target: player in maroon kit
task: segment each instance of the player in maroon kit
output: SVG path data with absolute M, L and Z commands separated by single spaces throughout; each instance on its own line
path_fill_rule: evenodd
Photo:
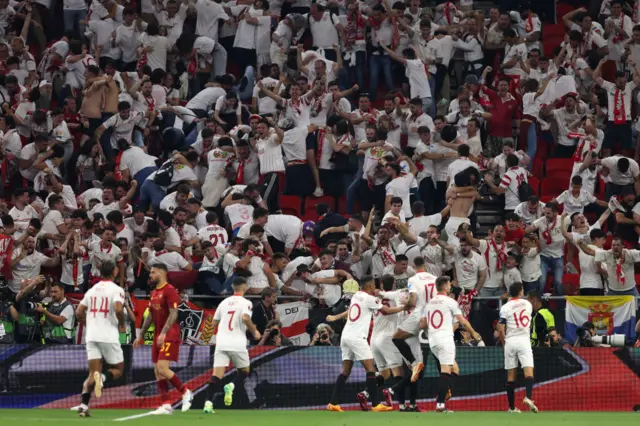
M 167 267 L 163 264 L 154 264 L 151 268 L 149 281 L 156 286 L 151 295 L 149 306 L 150 314 L 145 319 L 139 336 L 134 343 L 134 348 L 143 345 L 143 337 L 151 325 L 155 325 L 154 341 L 152 347 L 152 359 L 154 366 L 158 389 L 162 399 L 162 404 L 153 414 L 172 414 L 172 408 L 169 396 L 169 382 L 182 393 L 182 412 L 189 411 L 193 397 L 192 392 L 183 385 L 178 377 L 170 368 L 171 361 L 177 361 L 181 342 L 181 335 L 179 326 L 177 322 L 178 316 L 178 306 L 180 299 L 176 288 L 167 282 Z

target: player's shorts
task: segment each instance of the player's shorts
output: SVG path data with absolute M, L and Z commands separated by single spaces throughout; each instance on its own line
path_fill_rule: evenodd
M 180 342 L 174 341 L 165 341 L 161 348 L 158 345 L 156 340 L 154 339 L 152 346 L 152 360 L 154 364 L 162 360 L 174 361 L 174 362 L 178 360 L 180 344 Z
M 121 344 L 119 343 L 91 342 L 86 342 L 86 348 L 88 360 L 104 359 L 107 364 L 111 365 L 115 365 L 123 362 L 124 360 Z
M 518 368 L 518 362 L 522 368 L 529 367 L 533 368 L 534 366 L 532 348 L 528 339 L 524 339 L 513 341 L 506 340 L 504 349 L 505 369 L 508 370 Z
M 250 360 L 249 355 L 247 350 L 241 351 L 233 351 L 219 350 L 216 348 L 214 355 L 213 367 L 228 367 L 230 362 L 232 362 L 234 367 L 238 369 L 242 369 L 250 367 Z
M 438 360 L 441 365 L 454 365 L 455 361 L 456 347 L 452 338 L 451 341 L 439 342 L 435 344 L 430 344 L 430 350 Z
M 403 361 L 402 356 L 396 346 L 393 344 L 392 339 L 393 333 L 382 333 L 380 334 L 374 334 L 371 339 L 371 350 L 378 370 L 381 371 L 402 366 Z
M 423 358 L 423 354 L 419 337 L 417 336 L 411 336 L 405 340 L 406 342 L 409 346 L 413 356 L 416 360 L 422 360 Z M 407 360 L 407 365 L 409 364 Z
M 346 338 L 342 336 L 340 345 L 342 352 L 342 360 L 359 361 L 373 359 L 373 355 L 366 338 Z
M 418 336 L 420 332 L 420 326 L 421 312 L 414 308 L 414 311 L 407 317 L 405 319 L 398 327 L 399 329 L 409 333 L 415 336 Z
M 445 226 L 445 230 L 447 234 L 447 240 L 450 245 L 458 243 L 459 239 L 454 235 L 457 231 L 459 226 L 464 223 L 465 224 L 470 225 L 470 220 L 467 218 L 453 217 L 449 217 L 449 218 Z

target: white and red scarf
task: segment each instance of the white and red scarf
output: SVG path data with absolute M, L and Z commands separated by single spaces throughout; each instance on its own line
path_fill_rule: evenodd
M 614 96 L 614 124 L 626 124 L 626 112 L 624 96 L 623 92 L 619 89 L 617 87 Z
M 614 259 L 616 263 L 616 276 L 618 283 L 624 286 L 626 281 L 625 276 L 623 270 L 623 266 L 625 262 L 625 259 L 624 250 L 619 258 L 615 258 L 614 256 Z
M 557 217 L 549 227 L 548 223 L 547 226 L 546 230 L 541 233 L 542 238 L 544 238 L 547 245 L 549 245 L 553 243 L 551 232 L 556 226 L 557 222 Z
M 507 258 L 506 247 L 506 243 L 504 243 L 500 246 L 498 246 L 493 238 L 489 242 L 489 246 L 485 252 L 485 258 L 487 265 L 490 265 L 489 260 L 489 252 L 493 246 L 494 251 L 496 254 L 496 271 L 501 271 L 504 265 L 506 265 Z M 490 277 L 490 268 L 489 266 L 488 271 Z

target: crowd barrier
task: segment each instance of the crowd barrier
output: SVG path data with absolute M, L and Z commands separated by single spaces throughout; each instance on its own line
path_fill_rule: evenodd
M 640 349 L 626 348 L 578 348 L 574 349 L 534 348 L 536 386 L 533 397 L 542 411 L 629 411 L 640 402 Z M 252 373 L 243 386 L 237 386 L 232 409 L 240 408 L 287 409 L 323 409 L 329 400 L 335 379 L 341 372 L 341 353 L 338 347 L 253 347 L 249 349 Z M 68 408 L 80 403 L 80 389 L 87 375 L 86 351 L 82 345 L 41 346 L 19 345 L 0 345 L 0 408 Z M 453 382 L 453 398 L 449 404 L 450 409 L 465 411 L 503 411 L 507 409 L 504 389 L 506 376 L 503 366 L 503 349 L 496 347 L 458 347 L 457 360 L 460 366 L 460 377 Z M 135 349 L 124 345 L 125 372 L 122 378 L 108 385 L 101 398 L 91 400 L 94 408 L 152 408 L 158 406 L 160 402 L 154 377 L 150 346 Z M 182 380 L 195 394 L 193 409 L 203 408 L 206 386 L 212 372 L 213 346 L 183 345 L 174 369 Z M 438 371 L 434 359 L 426 345 L 423 349 L 426 375 L 419 382 L 419 403 L 432 411 L 437 390 Z M 357 409 L 356 393 L 364 389 L 365 371 L 357 364 L 340 398 L 345 409 Z M 235 380 L 235 370 L 230 369 L 224 378 L 225 383 Z M 171 390 L 172 399 L 177 405 L 181 398 L 176 390 Z M 521 401 L 524 388 L 519 387 L 516 397 Z M 215 401 L 216 407 L 224 407 L 223 401 Z M 519 377 L 517 386 L 523 386 L 523 378 Z

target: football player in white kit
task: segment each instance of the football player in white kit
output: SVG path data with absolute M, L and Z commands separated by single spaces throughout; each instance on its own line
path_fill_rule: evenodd
M 475 340 L 481 340 L 481 336 L 474 330 L 468 321 L 462 314 L 457 302 L 448 295 L 451 287 L 450 277 L 445 276 L 437 277 L 436 284 L 437 293 L 427 304 L 424 314 L 429 341 L 430 349 L 440 364 L 440 379 L 439 377 L 436 411 L 441 412 L 449 412 L 445 404 L 447 395 L 450 391 L 452 373 L 458 375 L 459 369 L 455 359 L 454 322 L 456 321 L 470 333 Z
M 245 279 L 241 277 L 235 277 L 232 284 L 234 295 L 223 300 L 216 310 L 212 327 L 217 330 L 213 369 L 213 374 L 208 386 L 204 409 L 204 413 L 214 413 L 213 408 L 214 395 L 224 390 L 224 402 L 227 407 L 231 405 L 235 386 L 233 382 L 222 386 L 222 380 L 231 360 L 237 371 L 235 382 L 239 385 L 243 383 L 249 375 L 250 360 L 247 348 L 247 341 L 246 334 L 247 330 L 251 333 L 255 340 L 259 341 L 262 336 L 251 319 L 252 315 L 252 302 L 243 297 L 247 289 L 247 284 Z
M 414 337 L 413 342 L 419 346 L 419 341 L 417 337 L 420 331 L 420 321 L 425 305 L 436 295 L 435 287 L 436 277 L 426 272 L 424 258 L 417 256 L 414 260 L 414 268 L 417 273 L 408 280 L 408 287 L 410 295 L 407 307 L 411 310 L 411 314 L 399 325 L 398 329 L 394 335 L 392 341 L 402 355 L 411 366 L 412 371 L 411 382 L 416 382 L 424 368 L 424 364 L 422 359 L 417 359 L 407 340 Z
M 86 347 L 88 359 L 89 373 L 88 377 L 83 384 L 82 393 L 82 404 L 76 409 L 81 417 L 90 417 L 88 406 L 93 389 L 97 398 L 101 397 L 104 384 L 117 379 L 122 375 L 124 367 L 124 360 L 119 338 L 119 333 L 125 331 L 125 312 L 124 305 L 125 295 L 124 290 L 112 281 L 118 274 L 118 268 L 113 261 L 103 261 L 99 269 L 102 280 L 89 289 L 75 311 L 78 322 L 84 322 L 86 327 Z M 102 375 L 102 358 L 110 368 Z
M 398 319 L 398 314 L 390 315 L 385 315 L 380 311 L 374 312 L 374 322 L 371 340 L 371 348 L 379 375 L 378 377 L 382 384 L 392 375 L 394 385 L 403 379 L 403 359 L 401 354 L 392 342 L 392 337 L 397 329 Z M 406 291 L 392 291 L 394 286 L 395 281 L 393 275 L 384 275 L 380 281 L 380 289 L 378 296 L 381 300 L 382 305 L 388 307 L 395 307 L 402 306 L 408 295 Z M 386 389 L 382 391 L 388 406 L 393 406 L 393 393 Z M 359 393 L 357 398 L 363 406 L 367 407 L 367 402 L 362 393 Z
M 403 307 L 386 307 L 373 295 L 375 291 L 375 282 L 372 276 L 366 276 L 361 279 L 360 290 L 354 294 L 348 310 L 336 316 L 328 316 L 327 321 L 333 321 L 347 317 L 347 322 L 342 332 L 341 345 L 343 365 L 342 372 L 337 379 L 330 402 L 326 408 L 330 411 L 343 412 L 342 408 L 338 404 L 340 395 L 353 367 L 354 361 L 360 361 L 366 372 L 366 384 L 367 390 L 362 393 L 372 401 L 372 411 L 377 412 L 390 411 L 394 408 L 378 403 L 378 393 L 374 361 L 372 352 L 367 340 L 372 315 L 376 312 L 386 315 L 390 315 L 403 311 Z
M 522 283 L 516 282 L 509 287 L 510 300 L 500 308 L 498 328 L 499 338 L 504 344 L 505 369 L 507 370 L 507 394 L 510 413 L 521 413 L 515 405 L 515 381 L 517 377 L 518 361 L 524 370 L 525 382 L 525 395 L 523 402 L 532 412 L 537 413 L 538 409 L 531 398 L 534 382 L 534 366 L 532 349 L 530 341 L 530 327 L 532 315 L 532 304 L 523 297 L 524 292 Z

